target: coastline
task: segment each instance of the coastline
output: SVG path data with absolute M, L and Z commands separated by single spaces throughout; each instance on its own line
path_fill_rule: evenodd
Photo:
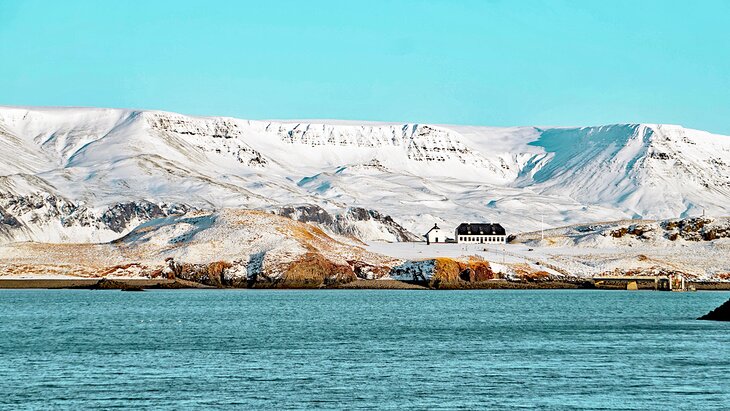
M 111 289 L 134 288 L 138 287 L 144 289 L 183 289 L 214 288 L 200 284 L 183 280 L 152 279 L 138 278 L 123 279 L 121 278 L 82 278 L 74 279 L 66 277 L 57 279 L 49 278 L 27 279 L 4 279 L 0 278 L 0 289 Z M 106 280 L 107 285 L 103 284 Z
M 0 278 L 0 289 L 87 289 L 91 290 L 108 289 L 112 290 L 133 289 L 318 289 L 341 290 L 448 290 L 516 290 L 555 289 L 576 290 L 583 289 L 606 290 L 626 290 L 625 286 L 621 286 L 617 284 L 597 286 L 590 280 L 562 281 L 546 281 L 524 282 L 501 280 L 494 280 L 479 282 L 467 282 L 443 283 L 436 287 L 429 287 L 428 283 L 422 282 L 411 282 L 396 280 L 357 280 L 350 282 L 317 287 L 291 287 L 287 286 L 269 287 L 213 287 L 190 281 L 178 279 L 115 278 L 65 278 L 18 278 L 6 279 Z M 730 291 L 730 282 L 688 282 L 699 291 Z M 654 290 L 650 287 L 640 287 L 639 290 Z

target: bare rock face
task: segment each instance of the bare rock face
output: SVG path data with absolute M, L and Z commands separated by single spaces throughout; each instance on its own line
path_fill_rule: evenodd
M 291 144 L 300 144 L 316 147 L 320 146 L 357 147 L 405 147 L 408 159 L 420 162 L 444 162 L 448 160 L 455 160 L 464 164 L 468 163 L 476 167 L 485 168 L 501 174 L 502 170 L 479 153 L 469 148 L 462 140 L 461 136 L 455 131 L 440 127 L 420 124 L 355 126 L 298 123 L 279 124 L 272 123 L 268 125 L 265 131 L 275 133 L 281 141 Z M 501 168 L 510 168 L 505 163 Z
M 699 241 L 706 239 L 704 234 L 706 227 L 713 222 L 711 219 L 696 217 L 698 218 L 688 218 L 677 220 L 671 220 L 663 223 L 662 228 L 669 232 L 666 238 L 674 239 L 681 238 L 688 241 Z
M 425 283 L 431 288 L 459 288 L 475 283 L 487 281 L 499 277 L 494 273 L 488 261 L 471 258 L 467 260 L 458 260 L 450 258 L 436 258 L 427 260 L 413 261 L 407 261 L 402 264 L 392 268 L 389 275 L 392 279 Z
M 20 222 L 12 215 L 7 212 L 1 207 L 0 208 L 0 225 L 5 225 L 11 228 L 15 228 L 21 226 Z
M 244 132 L 233 119 L 223 118 L 200 118 L 194 119 L 184 116 L 171 113 L 145 113 L 145 117 L 150 127 L 158 133 L 181 136 L 190 141 L 200 150 L 234 157 L 239 163 L 259 167 L 265 166 L 268 162 L 262 154 L 244 142 L 245 138 Z
M 0 206 L 0 236 L 9 237 L 11 236 L 11 230 L 15 229 L 19 229 L 22 225 L 13 215 L 9 213 Z
M 594 234 L 620 239 L 654 242 L 667 240 L 672 241 L 689 241 L 694 242 L 711 241 L 724 238 L 730 238 L 730 217 L 686 217 L 684 218 L 654 221 L 648 220 L 631 224 L 620 222 L 589 225 L 582 225 L 570 227 L 565 233 L 578 241 L 587 235 Z
M 137 219 L 141 221 L 148 221 L 154 218 L 166 217 L 171 214 L 184 214 L 190 209 L 186 206 L 179 206 L 177 205 L 170 207 L 163 205 L 164 209 L 158 205 L 147 201 L 135 201 L 131 202 L 114 204 L 102 214 L 100 219 L 104 226 L 115 232 L 120 233 L 128 229 L 130 223 L 133 219 Z
M 707 314 L 698 318 L 700 320 L 725 321 L 730 321 L 730 300 L 729 300 L 717 308 L 713 310 Z
M 390 216 L 382 214 L 376 210 L 371 210 L 359 207 L 349 207 L 345 213 L 336 215 L 335 228 L 336 232 L 347 235 L 348 234 L 359 238 L 359 232 L 353 223 L 360 221 L 372 221 L 377 223 L 386 231 L 395 237 L 400 242 L 420 240 L 419 236 L 412 233 L 393 220 Z
M 167 262 L 169 270 L 174 273 L 173 279 L 181 279 L 209 286 L 218 287 L 238 287 L 245 286 L 245 281 L 237 281 L 233 278 L 226 278 L 225 273 L 226 269 L 231 268 L 233 264 L 223 261 L 216 261 L 208 263 L 193 264 L 191 263 L 177 263 L 170 259 Z
M 305 204 L 303 205 L 282 207 L 275 211 L 276 214 L 287 217 L 300 222 L 313 222 L 330 228 L 333 226 L 334 220 L 333 216 L 321 207 L 314 204 Z
M 281 207 L 273 212 L 300 222 L 315 223 L 337 234 L 351 236 L 363 240 L 367 240 L 358 227 L 358 222 L 372 222 L 398 241 L 415 241 L 421 239 L 393 220 L 390 216 L 382 214 L 376 210 L 367 209 L 359 207 L 350 207 L 342 213 L 333 215 L 316 204 L 305 204 L 303 205 Z
M 97 234 L 91 239 L 104 242 L 104 238 L 113 237 L 130 230 L 137 224 L 166 216 L 184 214 L 192 209 L 185 204 L 157 204 L 144 200 L 131 201 L 112 204 L 102 209 L 90 208 L 84 205 L 53 194 L 41 193 L 18 195 L 0 192 L 0 243 L 14 241 L 42 241 L 63 242 L 68 236 L 63 232 L 73 233 L 84 228 Z M 57 226 L 61 227 L 55 236 L 41 239 L 34 237 L 33 232 L 50 233 Z M 82 238 L 74 238 L 71 242 L 84 242 Z
M 308 252 L 292 262 L 277 264 L 274 269 L 261 270 L 251 266 L 252 262 L 248 263 L 243 271 L 240 266 L 241 262 L 233 262 L 217 261 L 209 263 L 194 264 L 188 263 L 178 263 L 171 258 L 167 258 L 165 272 L 168 279 L 180 279 L 214 287 L 253 288 L 319 288 L 339 285 L 353 281 L 358 278 L 352 266 L 362 267 L 363 263 L 354 262 L 343 265 L 331 261 L 319 253 L 313 252 Z

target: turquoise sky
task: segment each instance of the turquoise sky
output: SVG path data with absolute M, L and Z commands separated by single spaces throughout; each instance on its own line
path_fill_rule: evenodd
M 0 0 L 0 105 L 71 105 L 161 109 L 199 115 L 225 115 L 246 118 L 328 118 L 494 125 L 592 125 L 621 122 L 673 123 L 730 135 L 730 1 L 597 1 L 495 1 L 249 1 L 26 1 Z

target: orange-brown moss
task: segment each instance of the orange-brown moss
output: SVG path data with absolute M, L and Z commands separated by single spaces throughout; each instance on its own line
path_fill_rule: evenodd
M 295 261 L 286 265 L 284 269 L 284 273 L 279 280 L 272 283 L 258 283 L 253 286 L 267 286 L 279 288 L 318 288 L 324 286 L 328 286 L 350 282 L 356 280 L 357 278 L 352 268 L 348 265 L 342 265 L 333 263 L 318 253 L 309 252 L 304 255 Z
M 310 252 L 317 253 L 319 248 L 327 247 L 330 243 L 336 241 L 319 228 L 315 226 L 303 223 L 293 223 L 289 220 L 283 228 L 279 229 L 279 231 L 296 240 Z
M 486 261 L 474 258 L 471 258 L 467 261 L 460 261 L 448 258 L 435 258 L 435 264 L 434 273 L 429 282 L 429 286 L 436 288 L 444 287 L 448 284 L 452 285 L 461 282 L 480 282 L 490 280 L 496 278 L 495 274 L 492 270 L 490 264 Z
M 514 264 L 512 267 L 514 272 L 517 277 L 523 280 L 532 282 L 537 281 L 544 281 L 551 280 L 551 276 L 548 272 L 541 270 L 537 270 L 531 267 L 527 264 L 519 263 L 521 264 Z

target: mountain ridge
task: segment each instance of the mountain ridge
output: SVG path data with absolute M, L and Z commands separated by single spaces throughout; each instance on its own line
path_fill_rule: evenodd
M 406 123 L 269 121 L 216 117 L 189 116 L 165 111 L 92 108 L 62 108 L 0 107 L 0 208 L 8 215 L 40 232 L 51 217 L 44 214 L 19 215 L 9 198 L 45 194 L 96 210 L 136 201 L 210 209 L 233 207 L 271 210 L 290 205 L 313 204 L 337 215 L 352 207 L 374 210 L 391 218 L 416 235 L 436 223 L 451 226 L 461 221 L 502 221 L 511 232 L 535 230 L 545 226 L 635 217 L 668 218 L 697 215 L 704 209 L 713 214 L 728 214 L 725 203 L 730 194 L 730 138 L 674 125 L 630 123 L 588 127 L 499 127 L 455 126 Z M 366 239 L 398 239 L 384 234 L 395 230 L 376 230 L 370 233 L 346 229 Z M 5 241 L 34 240 L 33 236 L 8 236 Z

